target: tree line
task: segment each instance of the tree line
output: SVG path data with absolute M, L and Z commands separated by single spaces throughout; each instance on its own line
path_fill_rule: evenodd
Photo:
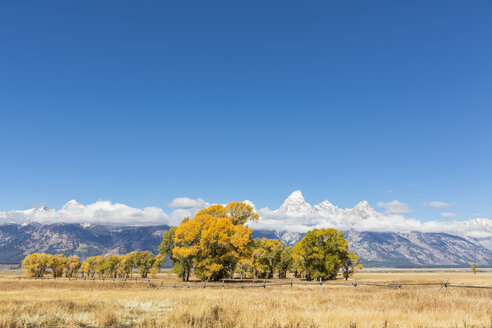
M 75 277 L 80 273 L 82 277 L 94 278 L 96 276 L 100 278 L 132 278 L 137 267 L 139 275 L 145 279 L 149 274 L 154 275 L 159 272 L 164 259 L 161 255 L 155 255 L 149 251 L 137 251 L 122 255 L 113 255 L 88 257 L 84 262 L 80 263 L 79 257 L 75 255 L 70 257 L 66 257 L 62 254 L 54 255 L 43 253 L 35 253 L 27 255 L 22 262 L 22 265 L 26 274 L 31 277 L 42 277 L 46 274 L 51 274 L 54 278 L 61 277 Z
M 340 271 L 346 280 L 356 269 L 361 267 L 358 256 L 348 250 L 348 242 L 343 236 L 343 232 L 335 229 L 317 229 L 307 232 L 306 236 L 293 247 L 287 247 L 285 243 L 275 239 L 251 239 L 252 230 L 245 224 L 256 221 L 260 218 L 252 206 L 242 202 L 233 202 L 226 205 L 213 205 L 197 212 L 193 218 L 184 218 L 180 225 L 172 227 L 164 233 L 162 242 L 158 248 L 158 256 L 149 251 L 133 252 L 123 255 L 113 255 L 88 257 L 81 265 L 78 256 L 67 257 L 42 253 L 29 254 L 22 262 L 27 275 L 34 277 L 42 277 L 46 272 L 56 277 L 66 276 L 73 277 L 80 271 L 83 276 L 92 278 L 96 275 L 102 278 L 131 277 L 137 267 L 141 278 L 146 278 L 148 274 L 155 275 L 168 257 L 172 262 L 174 271 L 185 281 L 189 281 L 191 274 L 204 281 L 214 281 L 233 277 L 266 279 L 275 277 L 286 278 L 288 272 L 293 272 L 296 277 L 302 277 L 307 280 L 334 279 Z
M 174 265 L 174 270 L 184 281 L 188 281 L 191 273 L 203 280 L 217 280 L 236 277 L 273 278 L 276 274 L 278 278 L 286 278 L 288 270 L 294 272 L 296 277 L 300 276 L 308 280 L 317 279 L 334 279 L 341 270 L 345 280 L 353 273 L 356 268 L 361 268 L 358 255 L 348 251 L 348 242 L 343 236 L 343 232 L 335 229 L 316 229 L 308 232 L 305 237 L 293 247 L 287 247 L 285 243 L 275 239 L 251 239 L 252 230 L 245 223 L 257 221 L 260 217 L 249 204 L 234 202 L 226 206 L 220 205 L 214 205 L 197 212 L 193 219 L 185 218 L 179 226 L 174 226 L 164 233 L 163 240 L 159 248 L 159 253 L 170 258 Z

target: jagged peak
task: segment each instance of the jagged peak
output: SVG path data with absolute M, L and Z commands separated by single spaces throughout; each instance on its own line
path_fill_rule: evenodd
M 35 213 L 51 211 L 54 211 L 54 209 L 50 208 L 46 205 L 45 204 L 41 204 L 24 211 L 26 213 L 30 213 L 28 212 Z
M 350 211 L 355 214 L 356 212 L 358 216 L 364 217 L 373 216 L 377 214 L 377 211 L 373 208 L 370 205 L 367 201 L 363 200 L 355 205 Z
M 75 208 L 79 207 L 83 207 L 85 205 L 80 204 L 80 203 L 73 199 L 63 205 L 62 209 Z
M 302 193 L 300 190 L 297 190 L 292 193 L 289 196 L 278 210 L 278 211 L 285 212 L 293 212 L 297 213 L 304 212 L 311 212 L 312 208 L 310 204 L 306 202 Z
M 316 207 L 319 208 L 335 208 L 338 206 L 333 205 L 330 201 L 326 200 L 323 201 L 318 204 L 314 206 Z
M 286 200 L 301 201 L 305 202 L 305 200 L 301 190 L 296 190 L 290 194 Z

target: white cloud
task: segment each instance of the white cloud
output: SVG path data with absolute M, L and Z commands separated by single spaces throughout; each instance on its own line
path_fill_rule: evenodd
M 73 200 L 64 205 L 61 209 L 57 210 L 48 208 L 45 206 L 33 208 L 22 211 L 13 210 L 4 212 L 0 212 L 0 222 L 8 222 L 23 223 L 27 222 L 50 223 L 64 222 L 69 223 L 115 224 L 122 225 L 138 225 L 161 224 L 166 224 L 170 222 L 169 217 L 162 209 L 155 207 L 147 207 L 142 209 L 130 207 L 124 204 L 114 203 L 107 201 L 98 201 L 88 205 L 83 205 Z
M 440 213 L 443 218 L 456 218 L 459 216 L 455 213 L 447 212 L 442 212 Z
M 165 213 L 161 208 L 155 207 L 135 208 L 119 203 L 112 203 L 108 201 L 98 201 L 94 203 L 86 205 L 81 204 L 74 200 L 69 201 L 58 210 L 46 207 L 44 203 L 30 206 L 28 210 L 15 210 L 0 212 L 0 223 L 17 223 L 36 222 L 45 224 L 62 222 L 69 223 L 114 224 L 115 225 L 174 225 L 178 224 L 186 217 L 193 217 L 196 212 L 201 209 L 210 205 L 201 198 L 195 199 L 183 197 L 181 198 L 175 198 L 168 206 L 173 209 L 170 214 Z
M 455 204 L 439 201 L 433 201 L 425 203 L 424 204 L 425 206 L 437 208 L 449 208 L 453 206 Z
M 187 208 L 203 208 L 209 206 L 210 204 L 206 202 L 202 199 L 201 198 L 195 199 L 190 198 L 186 197 L 180 197 L 178 198 L 174 198 L 172 202 L 168 204 L 168 207 L 173 208 L 182 208 L 180 209 Z
M 255 229 L 295 232 L 306 232 L 313 229 L 330 227 L 342 230 L 375 231 L 402 232 L 409 232 L 413 231 L 447 233 L 464 237 L 479 243 L 483 246 L 492 249 L 492 219 L 480 218 L 467 220 L 437 221 L 430 221 L 424 222 L 415 218 L 408 218 L 396 213 L 381 213 L 376 211 L 365 201 L 361 202 L 352 208 L 342 209 L 326 201 L 313 206 L 305 202 L 303 197 L 296 194 L 295 199 L 297 203 L 293 203 L 292 198 L 286 200 L 288 207 L 283 205 L 277 210 L 272 210 L 265 208 L 258 210 L 261 217 L 260 222 L 249 225 Z M 406 204 L 396 201 L 377 205 L 398 212 L 410 210 Z
M 386 190 L 386 192 L 391 194 L 395 193 L 395 190 L 389 189 L 390 190 Z
M 395 200 L 393 201 L 389 202 L 378 202 L 377 205 L 378 207 L 385 208 L 385 213 L 388 214 L 397 214 L 410 213 L 411 211 L 410 207 L 405 203 Z
M 194 199 L 186 197 L 181 197 L 175 198 L 172 202 L 168 204 L 168 207 L 174 209 L 171 214 L 171 221 L 173 225 L 177 225 L 186 217 L 193 217 L 197 211 L 203 208 L 210 206 L 211 204 L 207 202 L 200 198 Z
M 408 218 L 398 213 L 408 213 L 410 210 L 407 204 L 397 201 L 377 204 L 387 210 L 383 213 L 379 212 L 372 208 L 366 201 L 362 201 L 352 208 L 343 209 L 326 201 L 316 205 L 312 206 L 304 200 L 302 193 L 298 192 L 286 202 L 288 206 L 283 206 L 276 210 L 265 208 L 258 210 L 260 221 L 249 225 L 254 229 L 296 232 L 306 232 L 313 229 L 330 227 L 343 230 L 376 231 L 405 232 L 414 231 L 447 233 L 464 237 L 480 243 L 484 246 L 492 249 L 492 219 L 478 218 L 468 220 L 430 221 L 424 222 L 415 218 Z M 66 203 L 61 209 L 55 210 L 43 206 L 25 210 L 15 210 L 0 212 L 0 224 L 7 222 L 23 223 L 28 222 L 51 223 L 61 222 L 74 223 L 109 224 L 132 225 L 155 225 L 159 224 L 177 225 L 186 216 L 192 217 L 200 209 L 200 205 L 208 206 L 208 203 L 200 199 L 183 201 L 181 198 L 172 202 L 173 210 L 168 214 L 158 207 L 134 208 L 123 204 L 100 201 L 86 205 L 73 201 Z M 450 215 L 443 215 L 448 218 L 455 218 Z

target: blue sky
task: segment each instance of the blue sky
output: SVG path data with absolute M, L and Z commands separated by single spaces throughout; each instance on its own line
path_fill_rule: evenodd
M 395 200 L 409 204 L 413 212 L 406 215 L 424 219 L 439 219 L 442 210 L 422 205 L 429 201 L 441 201 L 455 204 L 446 210 L 464 218 L 479 214 L 492 217 L 492 3 L 488 1 L 370 1 L 333 2 L 321 1 L 172 1 L 79 1 L 13 1 L 0 3 L 0 210 L 23 209 L 26 205 L 44 202 L 56 208 L 72 198 L 86 204 L 101 199 L 141 207 L 150 205 L 164 207 L 175 197 L 200 197 L 212 203 L 248 199 L 260 207 L 277 208 L 291 192 L 299 188 L 312 204 L 326 199 L 342 207 L 351 207 L 364 198 L 374 205 Z

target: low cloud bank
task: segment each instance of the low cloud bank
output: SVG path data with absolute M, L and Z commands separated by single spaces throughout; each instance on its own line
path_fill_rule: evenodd
M 375 214 L 363 217 L 350 213 L 352 209 L 345 210 L 344 215 L 338 215 L 319 213 L 308 213 L 301 215 L 292 215 L 273 210 L 267 208 L 263 208 L 258 211 L 261 217 L 260 221 L 251 225 L 254 229 L 279 230 L 293 232 L 306 232 L 313 229 L 330 227 L 342 230 L 377 231 L 378 232 L 407 232 L 414 231 L 447 233 L 456 235 L 480 238 L 492 238 L 492 220 L 485 218 L 477 218 L 461 221 L 456 220 L 448 221 L 430 221 L 424 222 L 414 218 L 407 218 L 401 215 L 381 213 L 377 212 Z
M 400 214 L 410 211 L 407 205 L 398 201 L 377 204 L 385 209 L 384 213 L 377 211 L 364 201 L 352 208 L 342 209 L 326 201 L 313 206 L 305 201 L 300 191 L 295 191 L 278 210 L 264 208 L 257 210 L 261 217 L 259 221 L 249 225 L 254 229 L 270 230 L 294 232 L 306 232 L 315 228 L 322 228 L 331 227 L 343 230 L 407 232 L 412 231 L 448 233 L 477 241 L 492 250 L 492 219 L 478 218 L 468 220 L 430 221 L 424 222 L 415 218 L 408 218 Z M 100 201 L 86 205 L 81 204 L 73 200 L 67 203 L 60 209 L 50 209 L 42 204 L 26 210 L 15 210 L 0 212 L 0 223 L 16 223 L 21 224 L 29 222 L 50 223 L 64 222 L 69 223 L 81 223 L 127 225 L 176 225 L 186 216 L 192 217 L 200 209 L 211 205 L 202 199 L 194 199 L 182 197 L 174 199 L 168 206 L 173 210 L 168 214 L 158 207 L 134 208 L 123 204 Z M 444 213 L 446 217 L 452 218 L 452 213 Z
M 49 208 L 45 206 L 34 207 L 27 210 L 13 210 L 4 212 L 0 212 L 0 223 L 23 223 L 36 222 L 45 224 L 62 222 L 67 223 L 115 224 L 116 225 L 141 225 L 164 224 L 170 221 L 170 217 L 161 208 L 155 207 L 147 207 L 142 209 L 130 207 L 124 204 L 114 203 L 107 201 L 98 201 L 92 204 L 84 205 L 72 200 L 67 203 L 59 210 Z

